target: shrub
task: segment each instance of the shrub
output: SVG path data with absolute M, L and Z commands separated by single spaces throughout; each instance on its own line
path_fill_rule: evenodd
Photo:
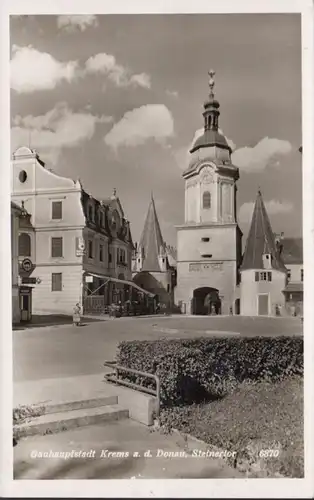
M 161 403 L 168 406 L 193 403 L 219 398 L 223 396 L 243 381 L 255 382 L 260 380 L 277 381 L 289 376 L 303 374 L 303 337 L 267 337 L 220 337 L 184 339 L 166 339 L 155 341 L 126 341 L 119 344 L 117 356 L 118 363 L 127 367 L 151 373 L 155 373 L 161 378 Z M 151 382 L 139 376 L 132 376 L 125 374 L 120 374 L 133 382 L 147 386 L 151 386 Z

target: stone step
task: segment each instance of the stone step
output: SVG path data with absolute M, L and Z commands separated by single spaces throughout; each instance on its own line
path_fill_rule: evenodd
M 45 409 L 45 414 L 50 414 L 70 411 L 82 409 L 102 407 L 108 405 L 116 405 L 118 402 L 118 397 L 113 395 L 111 396 L 100 397 L 94 398 L 81 400 L 69 401 L 64 401 L 46 404 L 43 405 Z
M 129 411 L 116 404 L 112 405 L 108 405 L 91 408 L 84 408 L 73 410 L 64 411 L 56 413 L 45 414 L 34 418 L 30 421 L 14 427 L 14 433 L 18 438 L 27 436 L 51 434 L 79 427 L 97 424 L 104 422 L 124 419 L 129 417 Z

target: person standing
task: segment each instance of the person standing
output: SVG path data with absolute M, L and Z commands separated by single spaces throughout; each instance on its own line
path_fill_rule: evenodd
M 81 308 L 79 303 L 77 303 L 74 308 L 73 311 L 73 326 L 80 326 L 81 322 Z

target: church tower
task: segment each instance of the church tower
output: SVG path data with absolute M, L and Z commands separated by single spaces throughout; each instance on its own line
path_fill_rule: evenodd
M 215 72 L 211 70 L 209 74 L 209 96 L 204 105 L 204 132 L 195 142 L 190 152 L 191 156 L 188 168 L 183 173 L 185 184 L 185 223 L 177 228 L 177 284 L 175 300 L 177 304 L 181 304 L 182 310 L 194 314 L 228 314 L 234 310 L 235 299 L 238 293 L 238 272 L 241 255 L 241 241 L 242 233 L 237 224 L 236 183 L 239 177 L 239 169 L 232 164 L 231 157 L 232 149 L 219 128 L 220 105 L 214 94 L 214 78 Z

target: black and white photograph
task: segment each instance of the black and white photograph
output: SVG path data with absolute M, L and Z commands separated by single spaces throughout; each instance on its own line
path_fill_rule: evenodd
M 221 486 L 228 480 L 230 498 L 237 481 L 245 483 L 247 495 L 260 495 L 262 490 L 252 491 L 250 479 L 275 480 L 277 486 L 291 478 L 305 484 L 311 462 L 305 459 L 307 419 L 305 357 L 310 356 L 312 323 L 310 288 L 313 277 L 313 148 L 309 134 L 312 129 L 304 72 L 309 56 L 303 38 L 308 31 L 301 1 L 299 11 L 249 12 L 107 12 L 10 13 L 8 17 L 8 117 L 6 171 L 8 192 L 3 199 L 7 220 L 4 238 L 10 253 L 1 257 L 7 298 L 4 343 L 13 341 L 2 365 L 12 397 L 5 401 L 11 423 L 6 432 L 12 457 L 12 483 L 28 488 L 35 480 L 42 495 L 51 495 L 50 485 L 62 480 L 133 480 L 128 488 L 139 487 L 147 480 L 215 480 Z M 205 496 L 197 481 L 190 481 L 190 495 Z M 163 487 L 155 496 L 179 496 Z M 126 492 L 110 490 L 110 496 L 133 496 Z M 92 495 L 92 482 L 80 494 Z M 303 491 L 296 485 L 290 493 Z M 106 481 L 100 490 L 106 494 Z

